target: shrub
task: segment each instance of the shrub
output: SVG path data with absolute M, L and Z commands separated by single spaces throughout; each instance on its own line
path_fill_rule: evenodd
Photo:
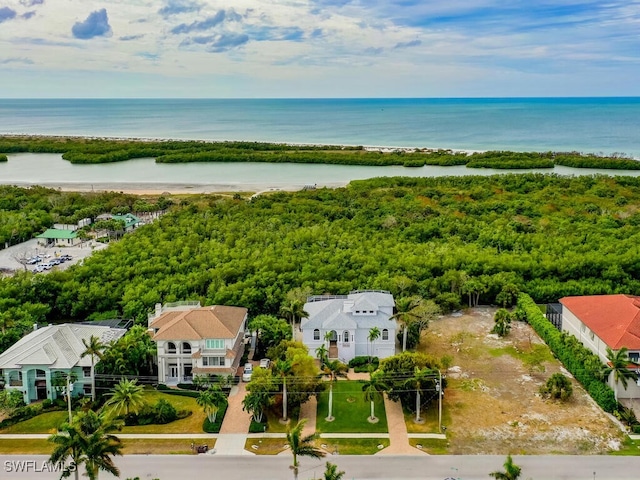
M 155 419 L 155 423 L 160 424 L 164 424 L 169 423 L 177 419 L 178 417 L 177 411 L 173 405 L 164 399 L 159 399 L 154 406 Z
M 572 396 L 572 385 L 570 380 L 561 373 L 554 373 L 540 389 L 542 395 L 552 399 L 566 400 Z
M 47 398 L 42 401 L 42 408 L 44 409 L 48 409 L 52 408 L 53 404 L 53 402 L 52 400 Z
M 198 398 L 199 394 L 200 393 L 196 391 L 184 390 L 172 389 L 167 387 L 163 388 L 160 388 L 160 384 L 157 389 L 162 391 L 162 393 L 173 395 L 181 396 L 185 396 L 194 398 Z
M 358 367 L 367 366 L 371 363 L 375 363 L 377 365 L 379 361 L 378 357 L 362 356 L 357 356 L 349 361 L 348 365 L 350 368 L 354 368 Z
M 434 300 L 436 304 L 440 307 L 443 313 L 448 313 L 460 309 L 461 305 L 461 299 L 459 295 L 455 293 L 447 292 L 446 293 L 442 293 L 436 296 Z
M 157 424 L 166 424 L 176 420 L 179 418 L 184 418 L 192 413 L 189 411 L 181 411 L 182 417 L 171 403 L 164 399 L 159 399 L 154 406 L 145 405 L 136 413 L 130 413 L 124 417 L 125 425 L 129 426 Z

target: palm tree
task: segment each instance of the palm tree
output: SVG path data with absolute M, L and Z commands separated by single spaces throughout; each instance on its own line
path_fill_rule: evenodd
M 274 364 L 273 368 L 273 372 L 281 377 L 283 386 L 283 415 L 282 419 L 285 423 L 288 419 L 287 412 L 287 392 L 286 379 L 288 375 L 292 372 L 293 365 L 290 360 L 277 360 Z
M 210 423 L 215 423 L 217 414 L 221 407 L 227 402 L 227 398 L 222 391 L 219 385 L 211 385 L 208 389 L 201 391 L 196 400 L 197 404 L 202 407 Z
M 341 480 L 345 473 L 346 472 L 337 470 L 338 466 L 327 461 L 326 468 L 324 474 L 324 480 Z
M 369 363 L 371 363 L 371 357 L 376 355 L 373 355 L 374 352 L 373 347 L 374 341 L 381 337 L 381 332 L 379 328 L 378 327 L 374 327 L 369 330 L 368 340 L 370 343 L 371 349 L 370 347 Z
M 145 404 L 143 387 L 137 384 L 137 379 L 132 380 L 122 379 L 114 388 L 111 394 L 111 398 L 104 404 L 109 407 L 111 412 L 117 416 L 123 415 L 128 415 L 133 412 L 135 413 Z
M 115 466 L 112 457 L 121 454 L 122 446 L 120 440 L 111 433 L 121 428 L 121 423 L 114 421 L 105 415 L 89 411 L 76 416 L 71 423 L 66 423 L 61 427 L 60 432 L 49 437 L 49 441 L 56 444 L 48 462 L 63 468 L 62 477 L 67 477 L 71 475 L 71 471 L 75 469 L 75 478 L 78 479 L 80 465 L 85 464 L 86 476 L 91 480 L 98 479 L 100 469 L 119 477 L 119 469 Z M 66 465 L 69 459 L 73 463 Z
M 364 393 L 365 401 L 370 401 L 371 413 L 368 420 L 371 422 L 375 422 L 378 420 L 374 411 L 375 400 L 380 397 L 382 392 L 388 389 L 388 385 L 384 381 L 382 372 L 377 371 L 375 372 L 370 372 L 370 379 L 364 382 L 362 389 Z
M 321 368 L 324 366 L 328 359 L 328 350 L 325 344 L 324 343 L 321 345 L 315 350 L 317 358 L 320 360 L 320 364 Z
M 248 392 L 242 402 L 243 406 L 243 410 L 250 412 L 253 418 L 256 422 L 261 423 L 264 412 L 274 401 L 274 399 L 271 393 L 262 391 Z
M 296 425 L 289 428 L 287 432 L 286 440 L 291 452 L 293 456 L 293 463 L 290 468 L 293 470 L 294 476 L 294 480 L 297 480 L 298 476 L 299 467 L 298 456 L 305 456 L 319 459 L 325 456 L 325 453 L 314 446 L 312 442 L 316 437 L 316 433 L 303 437 L 302 434 L 303 429 L 307 419 L 301 419 Z
M 433 379 L 433 373 L 426 367 L 422 369 L 415 367 L 414 371 L 413 376 L 405 381 L 405 385 L 411 389 L 415 389 L 416 393 L 416 417 L 415 422 L 418 423 L 421 421 L 420 415 L 421 407 L 421 392 L 425 385 L 428 381 Z
M 628 384 L 628 380 L 633 379 L 637 379 L 637 374 L 633 371 L 629 369 L 629 365 L 634 363 L 630 361 L 628 354 L 628 349 L 624 347 L 614 352 L 608 346 L 606 349 L 606 356 L 609 361 L 608 365 L 603 370 L 606 379 L 612 372 L 613 374 L 615 399 L 618 400 L 618 391 L 617 386 L 619 381 L 623 386 L 626 391 Z
M 512 316 L 510 312 L 504 308 L 499 308 L 496 312 L 494 316 L 494 320 L 495 324 L 491 332 L 492 333 L 496 334 L 501 337 L 507 336 L 510 331 L 511 327 Z
M 81 355 L 81 359 L 82 358 L 88 355 L 91 357 L 91 379 L 92 383 L 91 388 L 91 393 L 92 401 L 96 401 L 95 386 L 95 361 L 96 357 L 101 360 L 103 351 L 105 350 L 107 346 L 101 342 L 97 336 L 91 335 L 88 341 L 83 338 L 82 341 L 85 348 Z
M 503 465 L 504 469 L 504 472 L 500 471 L 494 471 L 488 475 L 498 480 L 518 480 L 520 476 L 522 468 L 513 463 L 511 455 L 508 455 L 506 460 Z
M 346 373 L 349 368 L 344 364 L 338 360 L 333 360 L 325 363 L 323 370 L 324 375 L 328 376 L 330 385 L 329 396 L 329 401 L 328 406 L 329 408 L 328 415 L 326 418 L 327 421 L 332 421 L 335 419 L 332 415 L 333 386 L 338 377 L 346 377 Z
M 396 302 L 396 313 L 389 318 L 397 321 L 402 325 L 403 331 L 403 339 L 402 343 L 403 347 L 403 351 L 406 351 L 407 336 L 409 325 L 414 321 L 419 320 L 419 311 L 422 306 L 423 300 L 419 297 L 401 297 Z
M 280 312 L 283 316 L 291 321 L 292 329 L 292 339 L 296 340 L 295 339 L 295 326 L 296 318 L 300 318 L 300 319 L 309 317 L 309 315 L 304 309 L 304 303 L 300 300 L 294 298 L 280 308 Z

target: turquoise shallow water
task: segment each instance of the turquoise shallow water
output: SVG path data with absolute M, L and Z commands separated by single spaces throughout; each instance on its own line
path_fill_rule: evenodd
M 407 146 L 474 150 L 555 151 L 575 151 L 606 154 L 621 153 L 640 158 L 640 98 L 518 98 L 512 99 L 276 99 L 272 100 L 156 99 L 0 99 L 0 134 L 35 134 L 220 140 L 237 140 L 381 146 Z

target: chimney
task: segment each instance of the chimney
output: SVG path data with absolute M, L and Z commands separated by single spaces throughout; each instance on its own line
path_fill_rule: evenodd
M 162 313 L 162 304 L 160 303 L 156 303 L 155 306 L 155 317 L 158 318 Z
M 343 311 L 346 313 L 351 313 L 352 311 L 352 309 L 355 303 L 353 300 L 345 300 L 343 304 Z
M 33 331 L 36 331 L 38 329 L 38 325 L 37 323 L 33 323 Z

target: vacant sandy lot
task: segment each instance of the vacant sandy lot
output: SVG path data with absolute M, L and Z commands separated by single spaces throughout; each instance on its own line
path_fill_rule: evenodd
M 449 383 L 444 398 L 445 422 L 450 439 L 449 454 L 549 454 L 597 454 L 616 449 L 623 437 L 621 431 L 595 404 L 574 379 L 574 396 L 565 403 L 542 399 L 538 393 L 539 388 L 553 373 L 561 371 L 561 365 L 527 324 L 515 322 L 509 335 L 502 339 L 490 333 L 495 309 L 476 308 L 459 315 L 447 316 L 433 322 L 423 336 L 420 349 L 436 356 L 450 355 L 453 359 L 447 378 Z

